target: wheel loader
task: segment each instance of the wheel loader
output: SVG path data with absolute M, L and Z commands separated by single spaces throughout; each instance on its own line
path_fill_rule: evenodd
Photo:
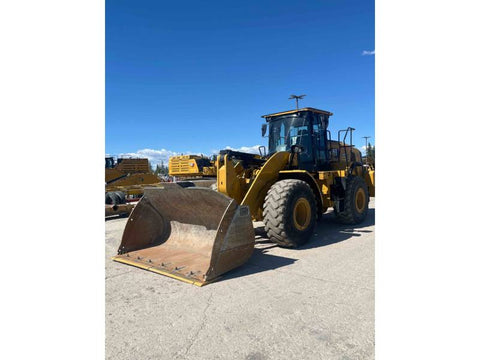
M 217 189 L 168 183 L 156 188 L 146 188 L 144 195 L 129 217 L 115 261 L 131 265 L 200 286 L 216 280 L 223 274 L 245 263 L 253 253 L 255 240 L 253 221 L 263 221 L 268 239 L 282 247 L 294 248 L 305 244 L 312 236 L 316 222 L 327 209 L 332 208 L 340 223 L 355 224 L 363 221 L 367 215 L 369 198 L 374 195 L 374 170 L 363 166 L 361 154 L 352 144 L 353 128 L 338 131 L 336 140 L 332 140 L 328 125 L 332 112 L 311 108 L 301 108 L 262 116 L 267 121 L 262 126 L 262 136 L 268 133 L 268 151 L 260 157 L 245 153 L 223 150 L 219 152 L 215 162 Z

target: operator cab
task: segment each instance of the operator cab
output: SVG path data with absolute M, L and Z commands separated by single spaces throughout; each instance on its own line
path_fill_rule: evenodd
M 261 116 L 268 122 L 262 128 L 263 135 L 268 131 L 269 144 L 268 149 L 268 155 L 281 151 L 291 151 L 293 146 L 297 146 L 302 150 L 299 154 L 299 168 L 303 170 L 312 171 L 329 170 L 329 155 L 327 137 L 327 130 L 329 122 L 329 118 L 333 113 L 326 111 L 313 108 L 301 108 L 303 109 L 293 110 Z
M 113 157 L 105 157 L 105 168 L 107 169 L 111 169 L 115 167 L 115 162 Z

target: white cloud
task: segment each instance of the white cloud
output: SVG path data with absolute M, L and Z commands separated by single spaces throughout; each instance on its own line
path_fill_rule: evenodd
M 259 154 L 259 150 L 258 150 L 261 145 L 255 145 L 253 146 L 243 146 L 238 148 L 234 148 L 230 146 L 226 146 L 221 149 L 222 150 L 230 150 L 248 153 L 255 154 Z M 218 149 L 214 149 L 210 152 L 212 152 L 212 154 L 218 154 L 220 150 Z
M 142 149 L 135 152 L 123 153 L 118 154 L 117 157 L 146 158 L 148 159 L 151 165 L 155 168 L 155 166 L 163 161 L 164 165 L 168 165 L 169 157 L 176 156 L 184 154 L 195 155 L 203 155 L 199 153 L 190 151 L 178 152 L 163 149 L 159 150 L 151 149 Z M 228 146 L 221 149 L 226 149 L 248 153 L 259 154 L 258 149 L 260 145 L 256 145 L 254 146 L 243 146 L 239 148 L 235 148 Z M 210 157 L 213 154 L 218 154 L 219 150 L 212 150 L 210 154 L 202 154 Z M 105 156 L 110 156 L 112 155 L 105 154 Z
M 159 164 L 163 161 L 164 165 L 168 165 L 168 161 L 170 157 L 174 156 L 181 155 L 182 153 L 172 151 L 164 149 L 159 150 L 151 149 L 142 149 L 132 153 L 124 153 L 118 154 L 118 157 L 146 158 L 148 158 L 150 165 L 154 167 Z M 183 154 L 197 154 L 192 152 L 184 152 Z
M 225 149 L 242 152 L 250 153 L 255 154 L 259 154 L 259 150 L 260 145 L 253 145 L 255 146 L 246 147 L 248 146 L 243 146 L 239 148 L 233 148 L 229 146 L 226 146 Z
M 370 51 L 364 50 L 363 49 L 362 56 L 369 55 L 375 55 L 375 50 Z

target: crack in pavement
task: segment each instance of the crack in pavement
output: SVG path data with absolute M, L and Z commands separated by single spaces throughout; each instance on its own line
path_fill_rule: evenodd
M 105 280 L 107 280 L 118 277 L 119 276 L 129 273 L 130 273 L 135 270 L 129 270 L 131 271 L 127 271 L 117 274 L 105 277 Z
M 206 313 L 211 304 L 211 300 L 214 293 L 210 293 L 210 295 L 207 301 L 207 304 L 203 310 L 201 323 L 199 327 L 193 336 L 190 338 L 189 343 L 184 354 L 182 355 L 178 354 L 178 353 L 174 355 L 174 358 L 179 358 L 179 356 L 181 356 L 186 357 L 188 354 L 192 346 L 197 342 L 199 333 L 203 330 L 206 324 L 206 320 L 207 318 Z

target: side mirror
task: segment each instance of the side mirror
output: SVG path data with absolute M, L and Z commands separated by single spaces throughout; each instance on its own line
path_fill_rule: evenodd
M 291 152 L 294 153 L 302 153 L 304 151 L 304 147 L 303 147 L 299 145 L 292 145 L 291 148 Z
M 261 129 L 262 133 L 262 137 L 264 137 L 266 133 L 267 129 L 267 124 L 262 124 L 262 128 Z
M 259 152 L 261 157 L 266 157 L 266 147 L 262 145 L 263 146 L 259 146 Z M 262 151 L 263 149 L 263 153 Z

